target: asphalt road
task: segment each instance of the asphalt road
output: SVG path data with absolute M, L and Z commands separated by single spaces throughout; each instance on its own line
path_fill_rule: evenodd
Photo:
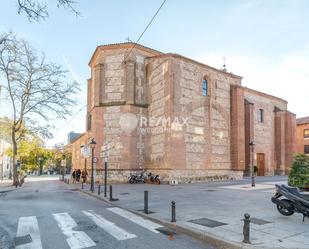
M 23 187 L 9 191 L 9 189 L 0 187 L 0 248 L 37 249 L 96 248 L 104 248 L 113 249 L 124 248 L 128 249 L 132 248 L 153 249 L 185 249 L 189 248 L 206 249 L 214 248 L 202 242 L 181 234 L 174 235 L 172 239 L 162 232 L 158 232 L 160 225 L 147 220 L 121 209 L 110 206 L 103 202 L 75 191 L 58 181 L 45 179 L 45 181 L 34 181 L 25 183 Z

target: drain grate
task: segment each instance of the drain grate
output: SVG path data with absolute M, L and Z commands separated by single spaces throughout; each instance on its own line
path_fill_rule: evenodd
M 189 222 L 190 222 L 200 225 L 213 228 L 216 227 L 226 225 L 228 224 L 224 223 L 218 221 L 205 218 L 201 218 L 201 219 L 190 220 Z
M 154 229 L 165 235 L 170 236 L 176 235 L 176 232 L 175 231 L 165 227 L 161 227 L 156 229 Z
M 17 237 L 14 238 L 15 247 L 16 246 L 27 244 L 32 242 L 32 239 L 29 233 L 28 235 Z
M 129 195 L 129 193 L 119 193 L 119 195 Z
M 258 225 L 262 225 L 270 223 L 272 223 L 272 222 L 265 220 L 257 218 L 251 218 L 251 222 Z
M 148 214 L 152 214 L 155 213 L 155 212 L 148 210 Z M 143 212 L 144 214 L 144 209 L 140 209 L 136 211 Z

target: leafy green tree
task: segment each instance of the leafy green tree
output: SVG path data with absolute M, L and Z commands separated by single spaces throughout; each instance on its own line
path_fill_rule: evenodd
M 45 148 L 44 149 L 44 144 L 42 140 L 40 138 L 36 137 L 28 136 L 27 139 L 24 139 L 18 143 L 18 156 L 20 163 L 22 171 L 23 170 L 27 172 L 38 171 L 36 170 L 42 171 L 42 169 L 47 168 L 48 164 L 52 159 L 53 155 L 52 151 Z M 11 150 L 13 149 L 9 149 L 6 151 L 7 155 L 12 156 L 13 151 Z
M 298 187 L 300 188 L 309 187 L 309 158 L 307 155 L 303 154 L 296 154 L 294 157 L 289 175 L 288 182 L 290 186 Z
M 62 145 L 56 145 L 54 149 L 52 151 L 52 161 L 55 166 L 55 167 L 58 172 L 62 172 L 63 169 L 61 165 L 61 161 L 64 160 L 66 161 L 66 171 L 69 172 L 70 172 L 70 168 L 72 163 L 72 156 L 71 151 L 66 148 Z

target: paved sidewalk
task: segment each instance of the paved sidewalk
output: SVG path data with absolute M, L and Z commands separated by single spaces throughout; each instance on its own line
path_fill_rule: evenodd
M 217 239 L 233 243 L 245 248 L 287 248 L 291 249 L 302 248 L 309 249 L 309 220 L 302 221 L 302 216 L 298 214 L 288 217 L 283 216 L 276 210 L 276 206 L 270 200 L 275 190 L 274 183 L 286 183 L 286 177 L 258 177 L 255 189 L 251 188 L 249 180 L 235 181 L 216 183 L 203 183 L 176 185 L 177 186 L 163 185 L 135 184 L 136 185 L 123 184 L 113 185 L 114 198 L 115 197 L 120 199 L 115 204 L 134 211 L 143 210 L 144 190 L 149 190 L 149 210 L 153 212 L 147 216 L 166 222 L 170 222 L 171 216 L 171 200 L 176 201 L 176 224 L 197 234 L 204 234 Z M 251 246 L 242 243 L 243 237 L 243 217 L 244 213 L 249 213 L 254 220 L 251 224 Z M 89 192 L 89 184 L 84 189 L 85 192 Z M 103 186 L 101 186 L 101 196 L 103 196 Z M 76 188 L 81 188 L 77 184 Z M 95 192 L 97 196 L 97 188 Z

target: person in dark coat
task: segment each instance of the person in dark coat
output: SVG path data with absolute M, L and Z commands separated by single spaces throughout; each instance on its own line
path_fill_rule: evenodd
M 79 182 L 80 180 L 81 174 L 81 170 L 79 169 L 77 169 L 76 174 L 76 181 Z
M 74 185 L 76 181 L 76 171 L 75 169 L 72 173 L 73 183 Z
M 82 177 L 83 181 L 83 183 L 86 183 L 88 174 L 87 171 L 88 170 L 83 169 L 81 177 Z

